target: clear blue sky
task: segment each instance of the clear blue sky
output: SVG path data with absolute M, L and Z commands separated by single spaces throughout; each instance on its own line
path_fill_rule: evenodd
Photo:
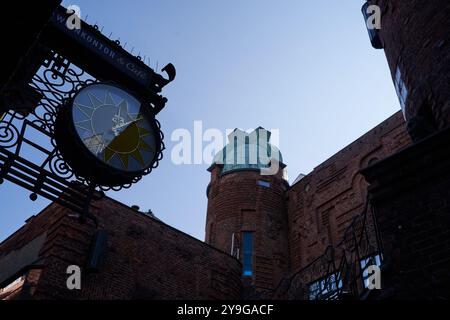
M 244 129 L 263 127 L 280 129 L 280 147 L 292 182 L 299 173 L 308 173 L 317 165 L 400 109 L 383 51 L 371 47 L 360 10 L 364 0 L 333 1 L 327 0 L 269 0 L 146 0 L 63 1 L 64 6 L 76 4 L 81 7 L 83 19 L 88 14 L 88 22 L 104 26 L 104 33 L 127 43 L 126 48 L 150 57 L 152 62 L 160 67 L 171 61 L 177 68 L 177 79 L 162 91 L 169 100 L 167 106 L 159 115 L 166 138 L 167 150 L 163 161 L 155 171 L 129 190 L 108 194 L 128 205 L 137 204 L 143 209 L 151 209 L 164 222 L 203 240 L 207 200 L 205 192 L 209 180 L 208 165 L 173 165 L 170 158 L 170 151 L 175 142 L 170 142 L 170 135 L 176 128 L 185 128 L 193 132 L 194 121 L 201 120 L 205 129 L 214 128 L 222 130 L 238 127 Z M 33 203 L 28 198 L 29 193 L 7 182 L 0 186 L 1 209 L 0 214 L 0 241 L 19 228 L 28 217 L 39 212 L 48 202 L 41 199 Z

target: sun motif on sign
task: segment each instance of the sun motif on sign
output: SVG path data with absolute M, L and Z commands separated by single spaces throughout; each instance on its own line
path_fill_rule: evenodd
M 136 171 L 144 169 L 151 164 L 156 152 L 155 140 L 149 119 L 141 111 L 141 106 L 138 101 L 120 91 L 115 93 L 110 90 L 100 90 L 96 89 L 76 97 L 73 106 L 73 116 L 75 128 L 84 144 L 98 159 L 107 164 L 123 171 Z

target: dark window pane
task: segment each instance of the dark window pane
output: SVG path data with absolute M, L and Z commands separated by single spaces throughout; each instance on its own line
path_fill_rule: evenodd
M 253 233 L 251 232 L 244 232 L 243 235 L 243 249 L 242 247 L 243 253 L 243 275 L 246 276 L 252 276 L 253 248 Z
M 270 188 L 271 185 L 270 182 L 262 180 L 258 180 L 258 185 L 263 187 Z

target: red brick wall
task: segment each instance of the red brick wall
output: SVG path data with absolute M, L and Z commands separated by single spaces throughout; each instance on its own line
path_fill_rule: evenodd
M 433 123 L 441 129 L 449 125 L 450 119 L 450 14 L 450 1 L 440 0 L 372 0 L 368 3 L 379 5 L 382 10 L 382 27 L 379 33 L 384 46 L 391 73 L 394 80 L 397 66 L 399 63 L 403 77 L 409 92 L 408 102 L 406 106 L 407 120 L 414 120 L 410 124 L 417 127 L 416 120 L 420 122 L 425 121 L 430 111 Z M 418 135 L 423 134 L 423 128 L 415 128 Z M 419 118 L 414 119 L 418 114 Z
M 240 236 L 243 231 L 249 231 L 254 232 L 254 246 L 253 275 L 252 279 L 246 279 L 257 289 L 267 288 L 273 289 L 289 269 L 289 255 L 287 239 L 287 223 L 285 205 L 285 193 L 287 186 L 281 176 L 281 172 L 276 176 L 261 176 L 259 171 L 237 171 L 220 176 L 220 168 L 216 166 L 212 171 L 211 183 L 208 189 L 208 208 L 206 226 L 206 242 L 227 252 L 231 252 L 232 233 L 236 234 L 236 241 L 240 241 Z M 257 185 L 258 180 L 264 180 L 271 183 L 269 188 Z
M 450 151 L 448 144 L 450 137 L 450 128 L 422 141 L 363 171 L 364 175 L 370 183 L 369 189 L 383 246 L 384 259 L 382 272 L 382 286 L 392 299 L 450 300 Z
M 88 257 L 91 243 L 96 227 L 91 223 L 80 224 L 77 219 L 67 216 L 68 211 L 55 204 L 49 207 L 0 245 L 0 259 L 12 250 L 16 250 L 41 233 L 47 231 L 47 240 L 40 254 L 41 260 L 39 264 L 42 269 L 37 286 L 32 293 L 34 299 L 68 298 L 87 299 L 236 299 L 241 296 L 241 265 L 236 259 L 153 218 L 140 213 L 110 199 L 106 198 L 95 203 L 92 211 L 99 221 L 99 228 L 107 230 L 108 234 L 107 248 L 99 273 L 88 273 L 84 268 L 82 275 L 82 290 L 69 291 L 66 287 L 66 271 L 68 266 L 74 264 L 85 267 Z
M 32 219 L 21 229 L 0 245 L 0 259 L 9 252 L 20 248 L 45 231 L 47 239 L 40 254 L 41 260 L 33 270 L 33 283 L 22 296 L 30 295 L 36 298 L 67 298 L 92 299 L 119 298 L 123 299 L 140 298 L 189 298 L 241 298 L 241 264 L 228 254 L 231 248 L 231 234 L 236 233 L 238 241 L 241 231 L 254 231 L 254 277 L 250 280 L 256 288 L 274 288 L 280 280 L 324 253 L 326 246 L 337 243 L 354 215 L 360 214 L 365 204 L 367 186 L 359 171 L 370 163 L 387 157 L 411 143 L 402 116 L 399 112 L 394 115 L 314 169 L 315 170 L 288 190 L 281 176 L 263 176 L 253 171 L 239 171 L 220 176 L 219 167 L 213 168 L 211 182 L 208 188 L 208 208 L 206 228 L 206 242 L 224 251 L 218 250 L 162 223 L 107 198 L 93 204 L 93 213 L 99 220 L 99 228 L 108 230 L 108 246 L 104 261 L 98 274 L 83 274 L 82 291 L 70 291 L 65 288 L 67 266 L 71 264 L 85 266 L 92 239 L 96 229 L 92 223 L 79 224 L 77 219 L 69 217 L 66 209 L 54 204 Z M 257 180 L 265 180 L 271 183 L 270 189 L 257 185 Z
M 40 269 L 38 280 L 34 277 L 32 283 L 26 282 L 22 288 L 25 288 L 17 298 L 29 298 L 31 294 L 36 297 L 44 298 L 73 297 L 73 292 L 68 291 L 65 286 L 66 270 L 68 265 L 74 264 L 82 266 L 85 264 L 89 250 L 92 236 L 96 228 L 91 223 L 79 224 L 76 218 L 69 217 L 67 209 L 53 203 L 39 214 L 28 219 L 25 225 L 2 243 L 0 245 L 0 261 L 12 251 L 19 250 L 34 239 L 42 234 L 46 234 L 46 240 L 42 248 L 39 253 L 39 259 L 30 267 L 32 271 L 22 270 L 16 270 L 27 277 L 34 274 Z M 29 288 L 31 284 L 33 288 Z
M 292 270 L 296 271 L 324 253 L 328 245 L 335 245 L 342 239 L 343 233 L 355 215 L 361 214 L 365 204 L 367 189 L 367 185 L 363 176 L 359 173 L 360 169 L 367 167 L 369 163 L 385 158 L 411 143 L 406 130 L 402 114 L 398 112 L 314 169 L 315 170 L 290 188 L 288 193 L 289 197 L 287 204 L 288 211 L 289 237 Z

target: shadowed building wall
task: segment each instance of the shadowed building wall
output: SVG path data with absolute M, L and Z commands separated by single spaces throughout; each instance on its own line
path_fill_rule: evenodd
M 17 278 L 16 284 L 5 290 L 0 290 L 0 299 L 238 299 L 241 295 L 241 264 L 233 257 L 216 249 L 165 224 L 152 216 L 138 212 L 108 198 L 93 203 L 92 211 L 99 221 L 98 229 L 93 223 L 80 224 L 77 218 L 71 217 L 70 211 L 56 204 L 51 205 L 38 215 L 30 218 L 24 226 L 10 237 L 0 244 L 0 288 Z M 98 230 L 106 231 L 107 238 L 105 246 L 97 251 L 101 257 L 95 270 L 88 268 L 94 248 L 94 240 Z M 66 283 L 68 277 L 67 268 L 71 265 L 81 266 L 82 274 L 81 290 L 68 290 Z
M 378 5 L 381 9 L 381 28 L 378 32 L 381 43 L 385 51 L 391 74 L 404 109 L 409 131 L 415 140 L 422 138 L 437 130 L 447 127 L 450 119 L 450 2 L 443 0 L 370 0 L 367 4 Z
M 450 296 L 450 247 L 449 243 L 450 217 L 450 206 L 448 200 L 450 192 L 450 157 L 449 153 L 450 127 L 450 2 L 438 0 L 423 1 L 419 0 L 402 1 L 372 0 L 368 3 L 379 5 L 382 10 L 382 27 L 378 33 L 384 48 L 398 94 L 403 104 L 409 132 L 415 143 L 409 147 L 382 161 L 364 170 L 363 173 L 370 185 L 368 191 L 377 217 L 379 234 L 383 242 L 383 251 L 385 258 L 383 265 L 383 286 L 389 293 L 389 299 L 433 299 L 448 300 Z

